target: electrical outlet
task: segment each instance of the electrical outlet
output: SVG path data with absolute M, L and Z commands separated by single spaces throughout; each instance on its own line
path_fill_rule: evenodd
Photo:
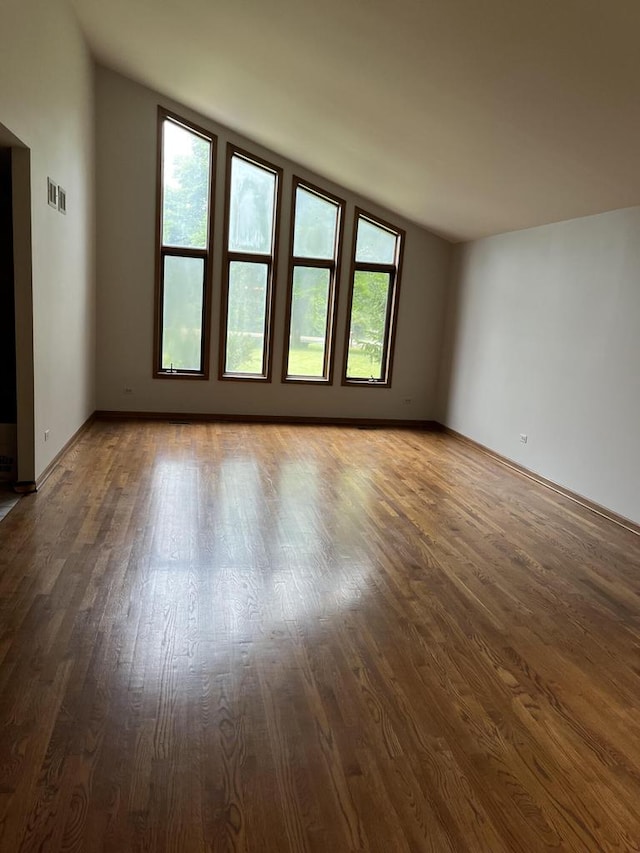
M 133 394 L 133 390 L 131 387 L 125 386 L 123 390 L 123 391 L 125 395 L 129 395 Z
M 526 444 L 528 440 L 528 438 L 527 434 L 520 434 L 520 442 L 524 444 Z
M 402 400 L 403 405 L 411 405 L 413 401 L 413 398 L 409 397 L 403 398 L 403 402 Z
M 44 440 L 46 443 L 49 439 L 50 435 L 50 430 L 48 429 L 44 431 Z

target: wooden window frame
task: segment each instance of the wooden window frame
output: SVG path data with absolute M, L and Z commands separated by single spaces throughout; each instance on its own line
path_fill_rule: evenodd
M 157 131 L 156 216 L 156 248 L 155 267 L 153 377 L 159 379 L 182 380 L 208 380 L 210 356 L 212 268 L 215 194 L 217 147 L 217 136 L 206 129 L 162 107 L 158 107 Z M 171 121 L 210 143 L 207 239 L 204 250 L 163 245 L 163 204 L 164 198 L 163 175 L 163 127 L 166 120 Z M 202 258 L 203 262 L 203 295 L 201 335 L 201 370 L 167 370 L 162 368 L 162 341 L 164 298 L 164 262 L 166 257 Z
M 352 242 L 352 255 L 345 336 L 342 378 L 342 385 L 353 387 L 377 387 L 390 388 L 391 384 L 397 325 L 397 317 L 403 257 L 406 231 L 356 206 L 354 213 L 354 220 Z M 385 321 L 382 363 L 384 367 L 383 379 L 367 379 L 363 378 L 351 379 L 347 378 L 347 371 L 355 274 L 361 272 L 378 272 L 389 274 L 389 296 Z M 361 218 L 396 235 L 396 246 L 394 264 L 380 264 L 356 261 L 358 224 Z
M 273 342 L 273 323 L 279 240 L 283 170 L 258 156 L 231 143 L 227 143 L 224 230 L 223 270 L 222 275 L 218 378 L 222 381 L 257 382 L 272 382 Z M 229 276 L 231 262 L 241 262 L 267 265 L 267 291 L 266 298 L 262 374 L 225 373 Z M 261 254 L 233 251 L 229 249 L 232 160 L 235 155 L 274 174 L 276 179 L 274 206 L 274 221 L 270 254 Z
M 283 353 L 281 382 L 289 384 L 322 384 L 331 385 L 333 381 L 335 356 L 335 333 L 344 228 L 345 210 L 346 204 L 344 200 L 306 180 L 293 175 L 291 203 L 290 249 Z M 323 377 L 307 377 L 287 374 L 291 326 L 293 282 L 296 267 L 319 268 L 329 270 L 330 274 L 325 342 Z M 299 187 L 337 206 L 338 210 L 333 258 L 329 259 L 309 258 L 294 255 L 295 222 L 296 218 L 296 196 Z

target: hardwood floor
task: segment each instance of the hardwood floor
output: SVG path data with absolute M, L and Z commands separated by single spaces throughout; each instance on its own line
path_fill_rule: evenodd
M 640 538 L 520 476 L 448 435 L 407 431 L 253 425 L 96 422 L 36 494 L 23 499 L 0 524 L 0 851 L 114 851 L 218 851 L 350 853 L 354 851 L 640 851 Z

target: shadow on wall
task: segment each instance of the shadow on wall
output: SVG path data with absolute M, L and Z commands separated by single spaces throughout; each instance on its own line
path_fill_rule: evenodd
M 446 425 L 448 421 L 450 412 L 450 393 L 455 370 L 455 365 L 460 322 L 460 314 L 459 297 L 462 268 L 464 261 L 464 256 L 461 245 L 453 245 L 452 249 L 448 280 L 447 295 L 447 302 L 444 314 L 444 324 L 438 378 L 437 405 L 437 416 L 440 423 Z

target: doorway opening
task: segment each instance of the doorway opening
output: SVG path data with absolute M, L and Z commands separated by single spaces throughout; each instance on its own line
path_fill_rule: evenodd
M 0 124 L 0 488 L 11 486 L 22 492 L 35 489 L 34 373 L 31 214 L 31 183 L 30 150 L 4 125 Z
M 13 256 L 13 204 L 12 181 L 12 148 L 0 147 L 0 482 L 4 490 L 17 479 L 17 398 L 14 265 Z

